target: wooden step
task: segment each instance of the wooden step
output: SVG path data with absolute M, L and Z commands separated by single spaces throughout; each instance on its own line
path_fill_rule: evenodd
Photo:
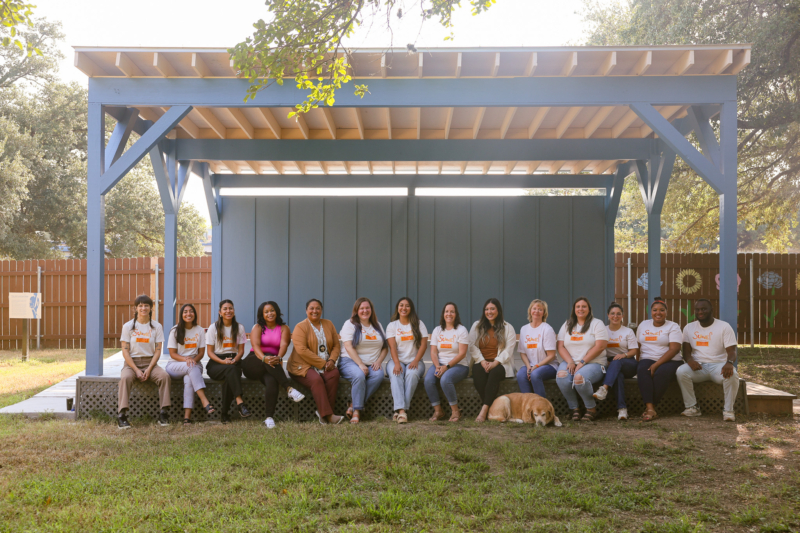
M 768 387 L 757 383 L 747 382 L 746 387 L 746 391 L 749 411 L 751 414 L 756 413 L 789 416 L 793 415 L 793 401 L 798 397 L 793 394 Z

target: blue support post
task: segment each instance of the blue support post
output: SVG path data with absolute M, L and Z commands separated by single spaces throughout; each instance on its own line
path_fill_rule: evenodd
M 212 228 L 212 274 L 211 279 L 212 283 L 211 294 L 211 311 L 212 321 L 216 314 L 218 305 L 222 298 L 221 291 L 222 240 L 221 227 L 221 204 L 217 189 L 214 185 L 212 176 L 207 163 L 199 163 L 197 171 L 202 180 Z
M 105 151 L 104 171 L 106 171 L 113 163 L 117 161 L 124 151 L 126 145 L 139 119 L 139 111 L 134 108 L 127 108 L 119 120 L 112 133 Z
M 719 253 L 720 275 L 720 302 L 719 317 L 737 331 L 738 308 L 737 299 L 737 251 L 738 247 L 737 230 L 737 197 L 738 173 L 737 150 L 738 146 L 737 129 L 737 102 L 734 100 L 723 102 L 720 118 L 720 133 L 721 169 L 723 184 L 719 197 L 720 207 L 720 248 Z
M 105 119 L 102 104 L 90 104 L 88 110 L 88 143 L 87 156 L 88 160 L 87 179 L 87 296 L 86 319 L 86 376 L 103 376 L 104 324 L 104 254 L 105 246 L 104 237 L 105 209 L 101 178 L 104 170 Z
M 605 241 L 606 251 L 605 294 L 605 304 L 607 305 L 615 300 L 615 224 L 618 213 L 620 201 L 625 179 L 630 172 L 630 164 L 623 163 L 618 166 L 611 185 L 606 191 L 605 213 L 606 217 L 605 221 L 606 233 Z

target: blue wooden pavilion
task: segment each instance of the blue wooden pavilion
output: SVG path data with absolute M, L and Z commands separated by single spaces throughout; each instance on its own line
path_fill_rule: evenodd
M 357 296 L 371 296 L 385 325 L 393 302 L 405 294 L 415 299 L 421 318 L 433 329 L 444 301 L 454 300 L 461 306 L 464 323 L 477 318 L 484 300 L 495 295 L 504 301 L 507 319 L 520 328 L 528 302 L 537 296 L 550 302 L 551 322 L 557 329 L 575 296 L 588 295 L 598 315 L 614 297 L 614 226 L 624 177 L 635 172 L 648 212 L 649 287 L 651 301 L 660 288 L 660 215 L 675 157 L 679 156 L 718 193 L 720 205 L 720 317 L 736 325 L 737 73 L 750 62 L 750 45 L 689 46 L 421 49 L 413 55 L 404 50 L 360 50 L 351 55 L 353 78 L 369 84 L 370 94 L 361 100 L 347 90 L 338 91 L 336 107 L 316 109 L 297 120 L 286 118 L 291 107 L 306 97 L 290 82 L 271 86 L 245 104 L 246 80 L 238 78 L 224 49 L 76 48 L 75 65 L 90 77 L 88 123 L 88 199 L 87 376 L 102 376 L 104 332 L 104 196 L 145 156 L 152 160 L 166 218 L 164 308 L 165 332 L 175 323 L 177 215 L 188 178 L 194 174 L 203 180 L 213 229 L 212 310 L 223 297 L 235 300 L 239 320 L 249 328 L 260 300 L 278 300 L 292 326 L 304 317 L 303 304 L 313 296 L 324 300 L 326 316 L 341 324 Z M 490 188 L 604 188 L 605 196 L 491 198 Z M 486 197 L 455 198 L 447 191 L 459 187 L 487 189 Z M 284 187 L 309 189 L 312 196 L 282 193 Z M 117 122 L 106 144 L 105 117 Z M 719 141 L 710 120 L 719 117 Z M 125 151 L 132 132 L 140 137 Z M 700 148 L 686 139 L 693 132 Z M 339 189 L 323 193 L 317 187 Z

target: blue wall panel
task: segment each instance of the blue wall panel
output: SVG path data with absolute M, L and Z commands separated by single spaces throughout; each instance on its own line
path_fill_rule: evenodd
M 482 304 L 491 296 L 501 299 L 507 319 L 519 332 L 530 300 L 538 297 L 548 302 L 551 325 L 557 330 L 568 316 L 572 300 L 580 294 L 590 298 L 597 317 L 604 318 L 604 203 L 602 197 L 432 198 L 236 198 L 223 198 L 222 247 L 222 297 L 234 299 L 239 319 L 249 328 L 254 321 L 255 305 L 268 298 L 277 300 L 291 327 L 305 318 L 304 302 L 313 297 L 324 300 L 326 318 L 333 320 L 338 329 L 350 315 L 355 298 L 363 295 L 373 299 L 381 322 L 387 325 L 396 299 L 407 294 L 415 301 L 419 316 L 432 331 L 445 301 L 456 301 L 466 327 L 480 316 Z

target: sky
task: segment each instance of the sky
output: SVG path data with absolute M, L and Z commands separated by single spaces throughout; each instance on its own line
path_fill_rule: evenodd
M 60 21 L 67 36 L 61 50 L 66 57 L 60 67 L 60 75 L 66 81 L 75 81 L 87 86 L 87 77 L 73 66 L 74 58 L 73 46 L 210 47 L 231 47 L 252 33 L 252 23 L 268 15 L 263 0 L 137 0 L 133 2 L 114 0 L 36 0 L 35 16 Z M 391 35 L 379 21 L 359 30 L 350 43 L 352 48 L 401 46 L 412 43 L 419 47 L 466 46 L 555 46 L 582 43 L 584 30 L 580 14 L 583 4 L 582 0 L 499 0 L 489 11 L 478 16 L 471 16 L 467 0 L 462 1 L 463 8 L 454 16 L 455 39 L 446 43 L 443 39 L 448 33 L 433 19 L 420 27 L 418 0 L 405 1 L 404 17 L 393 17 Z M 209 218 L 202 187 L 197 178 L 192 178 L 183 199 L 197 207 L 201 214 Z

